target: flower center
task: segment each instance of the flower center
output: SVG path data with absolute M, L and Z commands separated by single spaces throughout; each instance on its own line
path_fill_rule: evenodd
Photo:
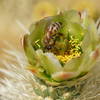
M 56 55 L 59 60 L 60 61 L 64 63 L 65 63 L 74 58 L 79 57 L 80 57 L 81 53 L 82 55 L 81 43 L 77 40 L 79 39 L 75 39 L 71 38 L 73 39 L 69 40 L 69 47 L 67 51 L 66 49 L 65 55 Z
M 52 52 L 59 60 L 62 64 L 63 64 L 72 59 L 80 56 L 82 53 L 81 43 L 82 41 L 73 35 L 71 33 L 67 31 L 65 35 L 63 31 L 62 33 L 60 30 L 62 27 L 62 23 L 60 22 L 55 22 L 48 26 L 45 32 L 45 34 L 41 42 L 42 42 L 42 48 L 44 52 Z M 39 42 L 37 39 L 36 43 L 39 48 L 40 48 L 40 45 L 38 45 L 38 41 Z
M 65 63 L 73 58 L 79 57 L 82 53 L 81 45 L 81 41 L 80 40 L 75 38 L 75 37 L 68 34 L 67 36 L 63 36 L 65 35 L 61 33 L 58 33 L 51 35 L 52 34 L 51 32 L 50 36 L 47 37 L 48 34 L 47 33 L 43 40 L 44 42 L 44 52 L 53 52 L 59 60 L 61 63 Z

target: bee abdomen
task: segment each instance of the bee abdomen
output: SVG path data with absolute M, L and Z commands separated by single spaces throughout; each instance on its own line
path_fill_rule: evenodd
M 47 32 L 50 32 L 52 34 L 57 32 L 61 27 L 62 23 L 60 22 L 57 22 L 53 23 L 48 27 Z
M 51 24 L 50 24 L 47 29 L 46 32 L 44 40 L 43 40 L 46 48 L 49 49 L 51 49 L 55 43 L 55 39 L 54 41 L 53 36 L 54 38 L 61 27 L 62 23 L 60 22 L 55 22 Z

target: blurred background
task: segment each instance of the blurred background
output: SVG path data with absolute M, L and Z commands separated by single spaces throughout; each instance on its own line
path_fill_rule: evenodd
M 100 5 L 100 0 L 0 0 L 0 48 L 4 47 L 3 42 L 5 40 L 9 41 L 9 43 L 10 43 L 17 46 L 17 48 L 20 48 L 20 39 L 24 34 L 25 32 L 19 27 L 17 22 L 19 21 L 27 28 L 29 28 L 30 24 L 31 24 L 36 21 L 46 16 L 54 15 L 58 12 L 64 10 L 72 9 L 76 9 L 80 11 L 85 10 L 87 10 L 88 11 L 90 16 L 94 18 L 96 21 L 100 14 L 100 10 L 99 3 Z

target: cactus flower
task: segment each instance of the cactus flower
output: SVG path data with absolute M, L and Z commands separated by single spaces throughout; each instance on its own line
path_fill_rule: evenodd
M 100 45 L 99 26 L 100 22 L 96 25 L 92 18 L 91 18 L 84 12 L 79 12 L 72 10 L 68 11 L 64 11 L 61 13 L 55 16 L 53 16 L 47 17 L 31 25 L 30 30 L 30 34 L 26 34 L 24 37 L 23 43 L 24 47 L 24 50 L 29 62 L 29 64 L 28 68 L 34 75 L 43 80 L 47 83 L 51 85 L 59 85 L 65 83 L 72 82 L 73 80 L 77 80 L 84 76 L 88 74 L 88 73 L 92 68 L 96 62 L 99 56 L 100 49 Z

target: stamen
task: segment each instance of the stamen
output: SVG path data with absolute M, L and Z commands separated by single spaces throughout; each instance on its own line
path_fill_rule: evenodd
M 81 41 L 80 43 L 78 39 L 73 39 L 73 37 L 70 38 L 72 39 L 68 42 L 70 43 L 69 54 L 67 53 L 64 55 L 58 55 L 56 56 L 59 60 L 60 61 L 64 63 L 65 63 L 74 58 L 79 57 L 82 53 L 80 50 L 81 46 L 80 48 L 81 44 Z

